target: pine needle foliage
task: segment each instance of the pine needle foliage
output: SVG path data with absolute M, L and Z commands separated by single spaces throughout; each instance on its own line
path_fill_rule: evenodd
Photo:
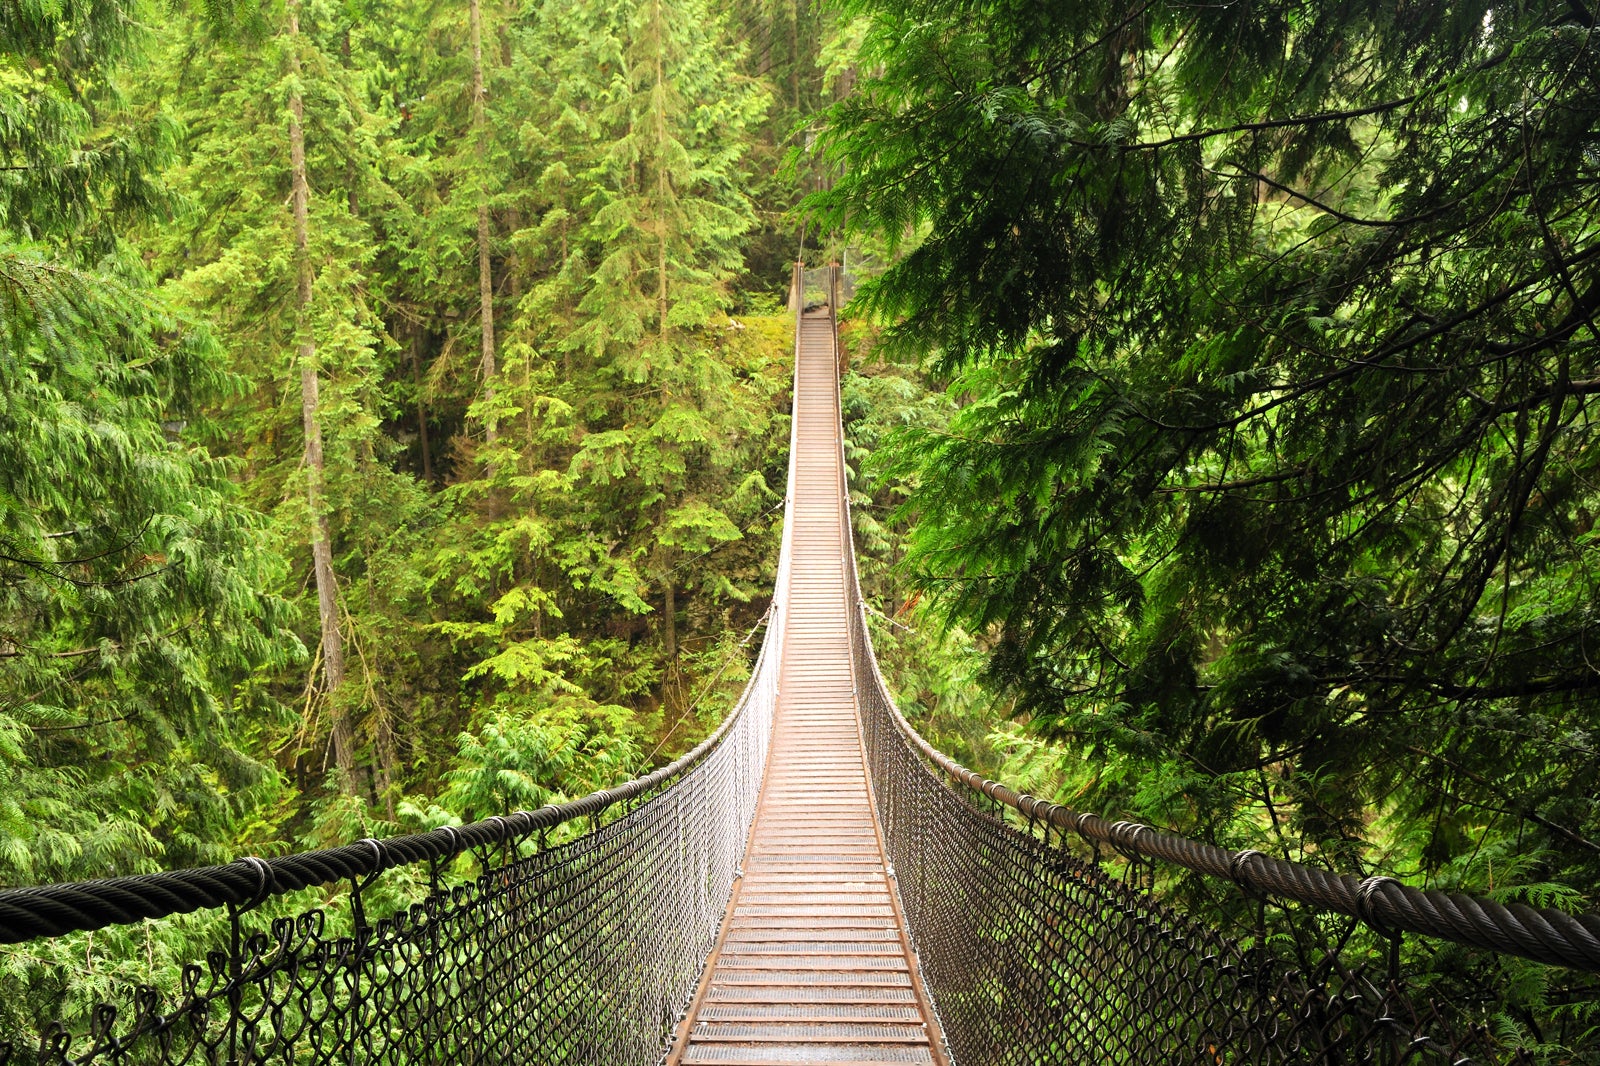
M 772 167 L 781 142 L 818 98 L 817 55 L 829 19 L 813 6 L 716 2 L 212 0 L 166 6 L 139 0 L 0 0 L 0 886 L 100 876 L 269 854 L 440 825 L 590 792 L 667 762 L 711 731 L 739 694 L 779 546 L 793 324 L 777 312 L 796 238 L 776 234 L 795 190 Z M 95 1000 L 136 983 L 176 986 L 180 967 L 215 946 L 219 923 L 200 917 L 37 944 L 0 960 L 0 1029 L 21 1031 L 62 1014 L 81 1029 Z M 407 900 L 409 872 L 391 871 L 368 896 L 376 915 Z M 344 903 L 337 891 L 272 903 L 260 916 Z

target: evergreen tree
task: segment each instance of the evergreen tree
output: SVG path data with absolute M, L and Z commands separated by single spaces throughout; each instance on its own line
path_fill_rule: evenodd
M 725 303 L 728 282 L 741 264 L 739 239 L 752 225 L 752 211 L 738 181 L 745 132 L 763 106 L 755 86 L 742 79 L 717 23 L 700 4 L 642 0 L 619 28 L 622 44 L 613 94 L 600 118 L 610 142 L 585 176 L 594 210 L 585 229 L 595 264 L 577 308 L 578 324 L 559 344 L 592 360 L 612 399 L 590 420 L 572 469 L 622 496 L 608 512 L 612 535 L 620 536 L 661 594 L 660 635 L 669 666 L 677 657 L 677 597 L 681 560 L 741 535 L 726 510 L 760 501 L 759 479 L 726 488 L 731 471 L 745 468 L 737 442 L 758 428 L 758 415 L 729 367 L 719 364 L 705 332 Z
M 319 375 L 312 319 L 315 271 L 310 256 L 310 190 L 306 164 L 304 92 L 301 83 L 299 0 L 286 0 L 286 56 L 290 82 L 287 87 L 291 215 L 291 233 L 295 281 L 294 330 L 300 383 L 304 462 L 311 549 L 318 605 L 320 649 L 328 701 L 332 714 L 331 732 L 335 761 L 345 787 L 350 789 L 355 766 L 354 737 L 348 712 L 340 700 L 345 673 L 344 648 L 339 615 L 339 595 L 333 569 L 330 526 L 324 500 L 326 472 L 324 458 Z
M 227 858 L 236 818 L 272 782 L 259 763 L 240 752 L 241 739 L 272 710 L 250 679 L 254 670 L 284 663 L 297 648 L 273 631 L 283 612 L 261 589 L 271 583 L 271 567 L 250 514 L 240 506 L 226 467 L 195 442 L 204 404 L 227 394 L 233 385 L 212 339 L 159 295 L 117 231 L 171 207 L 157 174 L 172 153 L 175 127 L 165 113 L 122 107 L 118 80 L 138 68 L 148 12 L 128 2 L 15 6 L 0 23 L 0 312 L 0 688 L 0 884 L 125 873 Z
M 152 235 L 157 267 L 173 274 L 172 288 L 191 308 L 210 317 L 248 384 L 253 402 L 230 408 L 217 441 L 247 463 L 252 503 L 276 514 L 276 535 L 303 548 L 290 556 L 296 572 L 309 571 L 320 683 L 310 687 L 309 718 L 296 730 L 312 768 L 332 765 L 346 791 L 354 791 L 371 735 L 362 737 L 358 719 L 373 712 L 370 678 L 347 684 L 347 663 L 358 620 L 340 586 L 356 579 L 372 540 L 388 533 L 369 524 L 374 496 L 405 508 L 409 485 L 389 475 L 380 425 L 389 403 L 383 386 L 391 344 L 374 305 L 370 272 L 379 240 L 360 204 L 384 204 L 390 195 L 376 172 L 382 119 L 369 111 L 360 73 L 339 58 L 352 27 L 344 14 L 291 0 L 255 40 L 217 40 L 195 23 L 173 46 L 173 80 L 157 90 L 184 118 L 189 131 L 173 181 L 198 208 L 182 224 Z M 394 769 L 378 749 L 385 775 Z
M 747 193 L 767 86 L 743 74 L 727 23 L 703 3 L 608 6 L 553 0 L 545 5 L 401 3 L 377 12 L 318 0 L 288 0 L 147 18 L 156 55 L 125 102 L 116 97 L 115 64 L 136 54 L 132 8 L 106 2 L 22 23 L 14 66 L 45 73 L 6 82 L 18 169 L 3 171 L 19 345 L 79 344 L 83 356 L 57 390 L 80 411 L 120 403 L 110 421 L 139 421 L 128 456 L 153 447 L 175 465 L 166 506 L 185 498 L 207 522 L 219 578 L 181 610 L 213 610 L 204 638 L 220 647 L 185 684 L 218 702 L 246 668 L 259 670 L 240 710 L 297 704 L 299 716 L 249 714 L 234 732 L 214 719 L 204 736 L 222 751 L 237 742 L 288 772 L 270 810 L 255 809 L 251 840 L 324 842 L 426 809 L 432 796 L 475 812 L 483 799 L 450 774 L 458 766 L 536 767 L 547 741 L 572 753 L 538 789 L 605 783 L 694 742 L 737 688 L 739 648 L 719 635 L 754 623 L 776 543 L 788 337 L 779 320 L 731 318 L 756 208 Z M 45 613 L 5 630 L 7 667 L 63 678 L 110 653 L 69 635 L 109 624 L 58 596 Z M 126 558 L 171 559 L 144 539 L 92 560 L 43 535 L 86 526 L 61 516 L 17 541 L 17 611 L 42 602 L 27 565 L 54 559 L 78 578 L 99 566 L 127 578 Z M 214 789 L 201 837 L 223 849 L 247 785 L 274 780 L 236 753 L 225 774 L 200 757 L 192 769 Z M 74 472 L 94 448 L 50 444 L 50 507 L 18 491 L 22 509 L 69 511 L 100 490 Z M 173 717 L 160 745 L 123 732 L 93 734 L 97 750 L 177 756 L 190 725 Z M 153 850 L 181 817 L 159 804 L 116 830 Z M 16 387 L 18 420 L 37 436 L 43 401 Z M 60 682 L 61 707 L 97 698 L 89 683 Z M 63 769 L 84 749 L 57 746 Z M 663 700 L 695 713 L 662 718 Z M 178 444 L 153 437 L 158 415 Z M 313 654 L 294 660 L 295 631 Z M 51 74 L 50 47 L 71 76 Z M 153 594 L 154 576 L 128 587 Z
M 390 89 L 400 103 L 395 148 L 398 163 L 384 175 L 405 200 L 405 207 L 388 211 L 388 235 L 396 259 L 393 296 L 410 318 L 409 330 L 426 344 L 426 334 L 440 334 L 451 348 L 469 344 L 480 353 L 475 371 L 458 368 L 434 390 L 453 402 L 458 395 L 477 405 L 472 413 L 486 444 L 497 435 L 493 379 L 498 376 L 497 302 L 504 303 L 509 288 L 513 303 L 523 281 L 510 267 L 503 235 L 521 213 L 523 167 L 514 140 L 530 100 L 521 86 L 505 76 L 519 17 L 504 6 L 478 2 L 464 8 L 427 2 L 410 11 L 414 22 L 391 28 L 371 59 L 400 68 Z

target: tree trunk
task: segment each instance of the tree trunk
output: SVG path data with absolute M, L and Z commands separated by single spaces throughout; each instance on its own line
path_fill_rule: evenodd
M 490 216 L 486 183 L 487 143 L 486 99 L 483 64 L 481 0 L 469 0 L 473 84 L 472 123 L 475 136 L 478 174 L 477 241 L 481 334 L 481 368 L 485 401 L 493 399 L 496 363 L 493 285 L 490 240 Z M 486 420 L 486 439 L 492 443 L 498 437 L 494 419 L 491 414 Z
M 667 679 L 669 683 L 676 680 L 677 672 L 678 642 L 676 624 L 675 568 L 671 565 L 672 551 L 665 548 L 661 550 L 663 571 L 661 579 L 663 591 L 663 621 L 662 629 L 663 645 L 667 666 Z M 668 509 L 667 499 L 663 498 L 659 505 L 659 523 L 665 529 Z
M 417 391 L 416 403 L 423 481 L 428 484 L 432 484 L 433 476 L 431 450 L 427 424 L 428 420 L 426 404 L 424 396 L 424 378 L 421 365 L 421 351 L 424 339 L 423 329 L 419 326 L 415 331 L 411 340 L 410 351 L 414 382 Z
M 673 574 L 669 571 L 663 579 L 664 606 L 663 629 L 664 650 L 670 668 L 675 672 L 678 652 L 676 626 L 676 600 Z
M 354 792 L 354 738 L 350 720 L 339 699 L 345 672 L 344 653 L 339 625 L 339 605 L 331 554 L 331 539 L 324 497 L 324 462 L 319 414 L 319 382 L 311 318 L 313 271 L 309 250 L 309 195 L 304 136 L 304 102 L 298 83 L 300 72 L 298 2 L 293 0 L 288 3 L 289 62 L 295 85 L 289 99 L 289 126 L 293 236 L 296 273 L 296 311 L 297 359 L 300 370 L 307 494 L 311 523 L 311 544 L 318 601 L 324 675 L 332 721 L 332 741 L 342 789 Z
M 800 115 L 802 28 L 804 9 L 804 0 L 794 0 L 793 11 L 793 47 L 791 59 L 791 87 L 793 104 L 796 114 Z
M 756 72 L 759 77 L 767 77 L 772 70 L 773 50 L 773 42 L 776 35 L 778 18 L 775 8 L 769 12 L 764 6 L 756 9 L 755 16 L 765 21 L 765 32 L 762 36 L 762 42 Z
M 360 203 L 357 188 L 357 175 L 356 164 L 352 155 L 346 166 L 347 200 L 349 212 L 352 218 L 360 217 Z M 351 66 L 351 29 L 347 26 L 342 32 L 340 42 L 340 54 L 343 67 L 348 70 Z
M 375 722 L 374 738 L 378 757 L 377 800 L 383 804 L 388 820 L 392 822 L 396 820 L 396 802 L 398 774 L 398 761 L 394 726 L 391 719 L 392 709 L 384 709 Z
M 653 4 L 653 13 L 658 37 L 654 59 L 655 86 L 653 116 L 657 146 L 656 168 L 657 172 L 658 284 L 658 333 L 663 352 L 667 343 L 668 283 L 667 276 L 669 225 L 668 214 L 668 201 L 671 190 L 667 168 L 667 149 L 668 135 L 665 102 L 664 38 L 665 34 L 660 0 Z
M 509 294 L 514 321 L 523 293 L 523 280 L 521 274 L 521 260 L 513 241 L 508 249 L 503 271 L 509 288 Z M 523 220 L 520 208 L 511 205 L 506 212 L 506 230 L 513 237 L 522 230 Z
M 657 264 L 658 344 L 657 367 L 661 366 L 667 358 L 669 297 L 668 278 L 669 203 L 670 185 L 667 169 L 667 146 L 668 134 L 665 110 L 664 42 L 658 41 L 655 56 L 655 131 L 657 138 L 657 219 L 658 233 Z M 677 660 L 676 605 L 673 571 L 669 566 L 663 578 L 664 603 L 663 642 L 670 676 L 676 676 Z M 664 529 L 671 487 L 665 480 L 662 485 L 661 520 Z M 660 399 L 664 410 L 672 400 L 664 373 Z M 664 34 L 660 0 L 655 0 L 654 13 L 657 31 Z

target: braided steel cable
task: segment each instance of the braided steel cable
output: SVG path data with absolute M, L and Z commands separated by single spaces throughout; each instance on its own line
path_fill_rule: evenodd
M 0 1004 L 0 1066 L 61 1066 L 295 1063 L 394 1063 L 531 1062 L 580 1066 L 655 1066 L 715 943 L 745 846 L 769 742 L 777 676 L 776 655 L 764 655 L 738 709 L 710 739 L 682 760 L 633 782 L 565 804 L 411 836 L 377 840 L 270 861 L 252 857 L 223 867 L 5 893 L 14 928 L 97 928 L 128 916 L 173 914 L 223 903 L 228 907 L 227 946 L 184 968 L 175 988 L 132 987 L 76 1018 L 6 1031 L 10 1004 Z M 442 862 L 466 850 L 478 858 L 478 872 L 463 883 L 433 883 L 420 900 L 374 922 L 367 919 L 361 895 L 383 871 L 414 861 Z M 348 909 L 337 923 L 322 909 L 250 923 L 248 911 L 276 893 L 339 880 L 352 883 Z M 616 814 L 563 843 L 545 846 L 542 831 L 609 810 Z
M 731 714 L 711 736 L 673 763 L 617 787 L 599 791 L 567 803 L 487 819 L 468 825 L 388 838 L 373 845 L 365 842 L 268 859 L 247 857 L 229 864 L 82 882 L 0 890 L 0 945 L 225 906 L 254 906 L 274 896 L 319 885 L 369 877 L 400 866 L 429 861 L 445 862 L 469 851 L 522 842 L 534 835 L 582 818 L 599 816 L 614 806 L 639 800 L 671 785 L 713 753 L 738 720 Z
M 1387 933 L 1416 933 L 1589 972 L 1600 972 L 1600 914 L 1571 915 L 1553 909 L 1503 903 L 1462 893 L 1416 889 L 1384 876 L 1363 879 L 1273 857 L 1252 849 L 1234 851 L 1126 821 L 1114 822 L 1020 793 L 1005 785 L 982 777 L 941 753 L 919 735 L 891 700 L 886 709 L 900 735 L 951 782 L 1037 821 L 1128 854 L 1162 860 L 1199 873 L 1228 880 L 1255 893 L 1353 917 Z
M 1061 847 L 1070 832 L 1109 845 L 1130 858 L 1162 858 L 1231 880 L 1258 897 L 1270 893 L 1349 913 L 1389 935 L 1393 911 L 1385 905 L 1400 887 L 1388 879 L 1278 878 L 1267 855 L 1206 847 L 1133 823 L 1112 823 L 1022 794 L 963 770 L 921 739 L 900 714 L 879 675 L 863 613 L 852 624 L 859 715 L 879 819 L 913 944 L 955 1066 L 1076 1066 L 1084 1062 L 1280 1066 L 1347 1063 L 1532 1063 L 1519 1049 L 1500 1046 L 1484 1024 L 1411 995 L 1397 969 L 1398 956 L 1347 948 L 1347 940 L 1297 965 L 1278 959 L 1261 934 L 1244 943 L 1173 910 L 1133 878 L 1120 878 Z M 1324 891 L 1330 882 L 1350 889 L 1348 898 Z M 1006 813 L 1019 814 L 1026 825 L 1011 825 Z
M 1424 1062 L 1453 1066 L 1482 1062 L 1531 1063 L 1524 1049 L 1499 1044 L 1484 1022 L 1421 1000 L 1408 991 L 1399 971 L 1398 936 L 1409 931 L 1591 972 L 1600 971 L 1600 915 L 1576 915 L 1445 892 L 1417 890 L 1388 877 L 1355 878 L 1245 850 L 1231 851 L 1127 821 L 1114 822 L 1015 791 L 962 766 L 929 744 L 904 717 L 884 682 L 873 649 L 854 553 L 846 474 L 841 477 L 847 588 L 858 606 L 849 619 L 858 712 L 883 839 L 923 976 L 955 1066 L 1076 1066 L 1081 1062 L 1248 1064 Z M 1262 928 L 1251 943 L 1234 940 L 1171 909 L 1133 878 L 1115 879 L 1098 862 L 1100 843 L 1133 860 L 1159 860 L 1234 883 L 1250 897 L 1305 904 L 1316 912 L 1351 916 L 1390 940 L 1388 959 L 1363 957 L 1346 935 L 1296 968 L 1273 956 Z M 1070 833 L 1095 846 L 1096 862 L 1082 861 L 1062 846 Z

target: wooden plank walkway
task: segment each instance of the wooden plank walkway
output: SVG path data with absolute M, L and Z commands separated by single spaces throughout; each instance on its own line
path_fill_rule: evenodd
M 716 950 L 668 1061 L 673 1064 L 743 1066 L 807 1063 L 849 1064 L 916 1063 L 945 1066 L 941 1043 L 912 957 L 892 879 L 888 876 L 870 796 L 855 709 L 846 617 L 843 517 L 838 386 L 831 317 L 825 311 L 802 318 L 795 404 L 796 441 L 791 588 L 771 751 L 748 850 Z

